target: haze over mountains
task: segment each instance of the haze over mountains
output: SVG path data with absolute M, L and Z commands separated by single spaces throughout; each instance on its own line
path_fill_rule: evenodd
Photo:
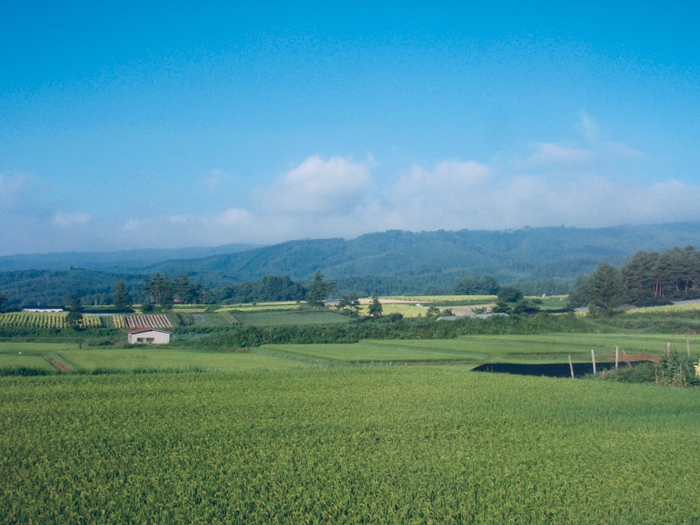
M 0 257 L 0 271 L 6 271 L 36 269 L 63 270 L 71 267 L 95 269 L 136 268 L 155 264 L 172 259 L 194 259 L 219 254 L 228 254 L 257 248 L 259 246 L 248 244 L 229 244 L 213 247 L 192 247 L 168 249 L 143 249 L 97 252 L 68 252 L 25 254 L 10 255 Z
M 266 275 L 285 275 L 300 281 L 310 280 L 318 269 L 328 278 L 336 281 L 340 290 L 387 294 L 422 293 L 427 287 L 450 293 L 455 281 L 466 275 L 494 274 L 502 284 L 550 279 L 572 281 L 577 275 L 591 273 L 603 259 L 620 265 L 639 250 L 662 250 L 675 246 L 700 245 L 700 223 L 670 223 L 657 225 L 622 226 L 596 229 L 559 227 L 549 228 L 527 228 L 511 231 L 445 231 L 421 232 L 391 231 L 363 235 L 352 240 L 334 239 L 301 240 L 250 249 L 242 245 L 230 245 L 211 248 L 188 248 L 177 250 L 139 250 L 120 252 L 64 253 L 1 257 L 0 268 L 14 269 L 0 273 L 0 290 L 11 298 L 13 304 L 31 304 L 61 301 L 66 294 L 78 294 L 90 301 L 106 302 L 116 281 L 123 278 L 132 292 L 137 294 L 144 277 L 160 272 L 176 278 L 188 272 L 190 279 L 210 287 L 220 287 L 259 279 Z
M 322 270 L 329 279 L 361 275 L 409 276 L 457 269 L 476 274 L 487 272 L 499 274 L 507 280 L 515 281 L 546 277 L 570 278 L 582 272 L 590 272 L 603 258 L 619 264 L 638 250 L 660 250 L 677 245 L 700 244 L 700 223 L 675 223 L 660 225 L 623 226 L 597 229 L 571 228 L 528 228 L 511 231 L 440 231 L 415 233 L 402 231 L 391 231 L 363 235 L 352 240 L 328 239 L 293 241 L 232 254 L 215 255 L 195 260 L 177 260 L 162 262 L 142 270 L 180 275 L 187 272 L 213 282 L 218 274 L 241 280 L 257 279 L 268 274 L 284 274 L 296 279 L 310 279 L 316 270 Z

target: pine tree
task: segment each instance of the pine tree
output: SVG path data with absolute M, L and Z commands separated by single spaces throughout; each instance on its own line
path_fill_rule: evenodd
M 124 310 L 129 310 L 133 305 L 133 301 L 127 290 L 124 280 L 120 280 L 117 284 L 114 290 L 113 297 L 113 301 L 114 309 L 119 311 Z
M 605 260 L 589 278 L 586 283 L 584 291 L 590 305 L 597 307 L 607 313 L 624 301 L 624 288 L 620 274 L 614 266 Z
M 372 297 L 372 299 L 368 309 L 368 312 L 371 317 L 377 318 L 382 316 L 383 312 L 383 307 L 379 300 L 379 299 L 375 291 Z
M 314 278 L 309 287 L 305 297 L 308 304 L 312 306 L 323 306 L 325 301 L 336 289 L 335 283 L 328 283 L 324 281 L 322 273 L 318 270 L 315 275 Z

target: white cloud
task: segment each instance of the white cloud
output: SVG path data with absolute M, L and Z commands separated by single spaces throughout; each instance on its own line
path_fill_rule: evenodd
M 318 156 L 311 156 L 299 166 L 280 176 L 272 186 L 257 192 L 262 209 L 277 214 L 334 214 L 348 212 L 362 201 L 371 183 L 370 170 L 371 160 L 357 163 L 346 157 L 333 157 L 326 161 Z
M 582 146 L 569 143 L 535 143 L 531 154 L 502 162 L 444 160 L 431 167 L 413 165 L 382 189 L 372 176 L 376 165 L 371 157 L 359 163 L 348 157 L 311 156 L 279 177 L 273 184 L 255 189 L 244 204 L 210 212 L 120 219 L 56 211 L 63 206 L 42 206 L 27 187 L 26 177 L 0 175 L 0 213 L 3 217 L 0 245 L 6 254 L 22 251 L 47 251 L 215 245 L 235 242 L 272 243 L 301 238 L 346 237 L 389 229 L 421 230 L 494 229 L 559 225 L 597 227 L 629 223 L 656 223 L 674 221 L 700 221 L 700 185 L 685 184 L 673 179 L 647 186 L 621 177 L 619 173 L 649 164 L 649 157 L 618 142 L 600 139 L 594 122 L 584 114 L 581 125 L 588 144 Z M 211 174 L 211 188 L 221 193 L 220 182 L 226 175 L 214 169 Z

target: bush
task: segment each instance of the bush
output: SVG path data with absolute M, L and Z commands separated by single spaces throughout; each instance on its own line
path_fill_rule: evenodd
M 501 287 L 497 295 L 499 300 L 509 303 L 515 303 L 523 299 L 523 295 L 521 291 L 517 288 L 512 286 L 505 286 Z
M 643 363 L 633 366 L 625 366 L 618 368 L 605 371 L 600 374 L 600 379 L 626 383 L 643 383 L 652 384 L 656 379 L 655 367 L 654 363 Z

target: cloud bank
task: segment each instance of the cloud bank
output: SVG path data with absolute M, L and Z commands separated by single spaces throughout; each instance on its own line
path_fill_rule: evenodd
M 0 214 L 5 225 L 0 233 L 3 254 L 23 252 L 212 245 L 239 242 L 262 244 L 302 238 L 341 237 L 349 238 L 365 233 L 394 229 L 412 230 L 501 229 L 544 226 L 602 227 L 630 223 L 659 223 L 675 221 L 700 221 L 700 186 L 669 180 L 648 186 L 620 177 L 612 166 L 627 165 L 627 172 L 652 160 L 622 143 L 600 140 L 594 123 L 584 115 L 582 125 L 584 144 L 532 142 L 527 153 L 505 160 L 498 158 L 488 162 L 454 159 L 440 161 L 431 166 L 412 166 L 381 188 L 374 174 L 378 165 L 371 156 L 358 162 L 351 157 L 313 155 L 277 177 L 271 184 L 253 189 L 242 205 L 211 212 L 154 217 L 104 218 L 77 210 L 62 209 L 58 204 L 33 202 L 25 176 L 0 174 Z M 207 191 L 221 191 L 220 182 L 226 175 L 215 169 L 206 182 Z

